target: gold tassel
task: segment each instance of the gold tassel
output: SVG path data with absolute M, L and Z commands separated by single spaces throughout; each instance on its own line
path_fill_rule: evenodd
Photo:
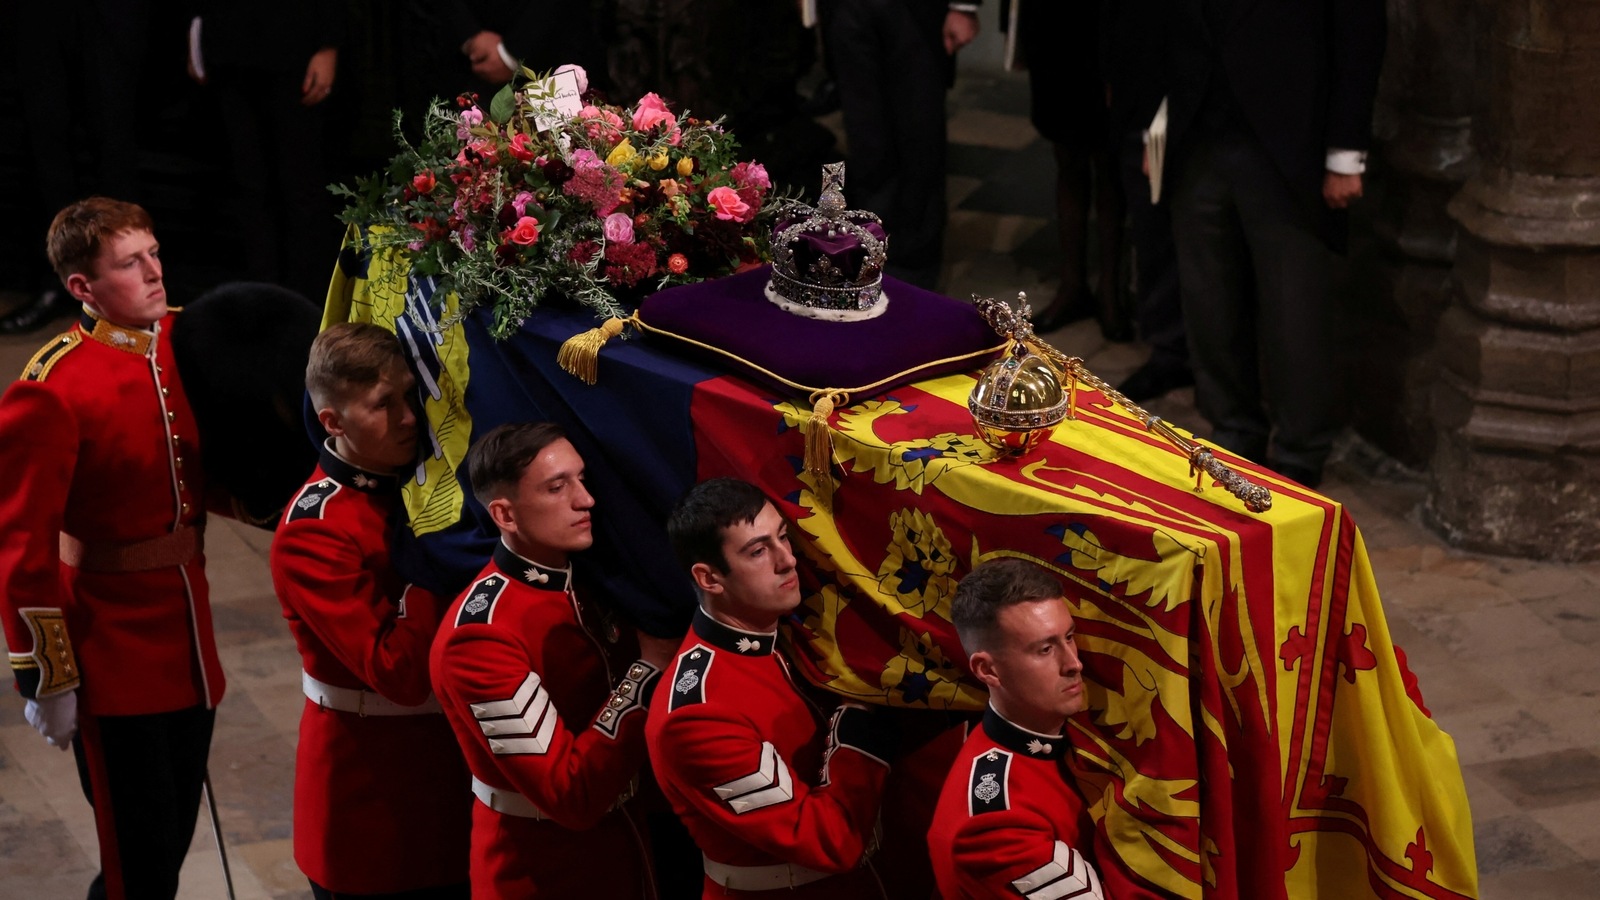
M 832 476 L 833 448 L 829 420 L 837 405 L 847 401 L 847 395 L 841 391 L 825 388 L 811 395 L 812 410 L 803 427 L 805 438 L 804 466 L 808 474 L 813 478 L 815 495 L 826 505 L 832 491 Z
M 596 383 L 598 375 L 598 356 L 605 343 L 622 332 L 629 320 L 618 318 L 609 318 L 598 327 L 577 334 L 563 343 L 558 352 L 558 363 L 562 369 L 591 385 Z

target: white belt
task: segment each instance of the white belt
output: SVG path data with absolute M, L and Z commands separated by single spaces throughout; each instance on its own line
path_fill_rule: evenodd
M 547 815 L 523 795 L 515 791 L 496 788 L 472 776 L 472 791 L 479 801 L 493 810 L 503 814 L 538 820 L 548 819 Z
M 302 688 L 306 697 L 324 708 L 366 716 L 404 716 L 442 713 L 441 708 L 436 698 L 431 696 L 422 705 L 408 706 L 396 703 L 372 691 L 331 686 L 321 681 L 302 670 Z
M 474 775 L 472 779 L 472 791 L 479 801 L 491 809 L 502 814 L 537 820 L 548 820 L 549 816 L 518 791 L 497 788 L 484 782 Z M 637 790 L 638 778 L 631 781 L 610 809 L 614 810 L 622 806 L 633 797 Z
M 793 888 L 831 877 L 827 873 L 792 864 L 784 863 L 760 866 L 737 866 L 721 863 L 703 856 L 704 873 L 720 886 L 731 890 L 761 891 Z

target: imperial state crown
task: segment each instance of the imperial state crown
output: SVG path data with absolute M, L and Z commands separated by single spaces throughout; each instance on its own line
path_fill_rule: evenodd
M 775 226 L 772 243 L 772 273 L 765 290 L 767 299 L 787 311 L 810 318 L 838 321 L 854 321 L 877 317 L 889 303 L 882 289 L 882 271 L 887 258 L 887 236 L 880 219 L 869 211 L 848 209 L 843 192 L 845 163 L 823 165 L 823 186 L 816 208 L 801 206 Z

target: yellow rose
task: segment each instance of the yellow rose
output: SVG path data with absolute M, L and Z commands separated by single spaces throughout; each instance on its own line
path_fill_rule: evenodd
M 684 157 L 679 159 L 676 168 L 677 174 L 681 177 L 687 177 L 694 173 L 694 163 L 692 158 Z
M 606 160 L 607 165 L 620 168 L 632 162 L 637 156 L 637 152 L 628 141 L 624 140 L 612 149 Z
M 648 163 L 650 168 L 655 171 L 661 171 L 665 169 L 668 164 L 668 156 L 664 153 L 649 157 Z

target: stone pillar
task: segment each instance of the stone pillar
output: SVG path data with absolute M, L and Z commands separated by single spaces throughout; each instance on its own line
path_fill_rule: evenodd
M 1473 137 L 1482 165 L 1449 206 L 1461 229 L 1454 271 L 1460 290 L 1440 321 L 1437 349 L 1441 370 L 1433 411 L 1437 435 L 1427 516 L 1450 540 L 1472 549 L 1563 560 L 1600 558 L 1600 115 L 1594 110 L 1594 86 L 1600 82 L 1600 0 L 1481 0 L 1478 82 L 1483 92 Z
M 1352 243 L 1353 288 L 1349 292 L 1355 332 L 1351 346 L 1358 349 L 1347 367 L 1352 402 L 1352 423 L 1364 437 L 1407 466 L 1423 468 L 1433 454 L 1432 392 L 1439 368 L 1434 346 L 1438 322 L 1449 302 L 1457 230 L 1445 207 L 1477 165 L 1470 141 L 1476 35 L 1473 0 L 1390 0 L 1388 46 L 1377 108 L 1374 151 L 1369 165 L 1367 222 L 1357 221 Z

